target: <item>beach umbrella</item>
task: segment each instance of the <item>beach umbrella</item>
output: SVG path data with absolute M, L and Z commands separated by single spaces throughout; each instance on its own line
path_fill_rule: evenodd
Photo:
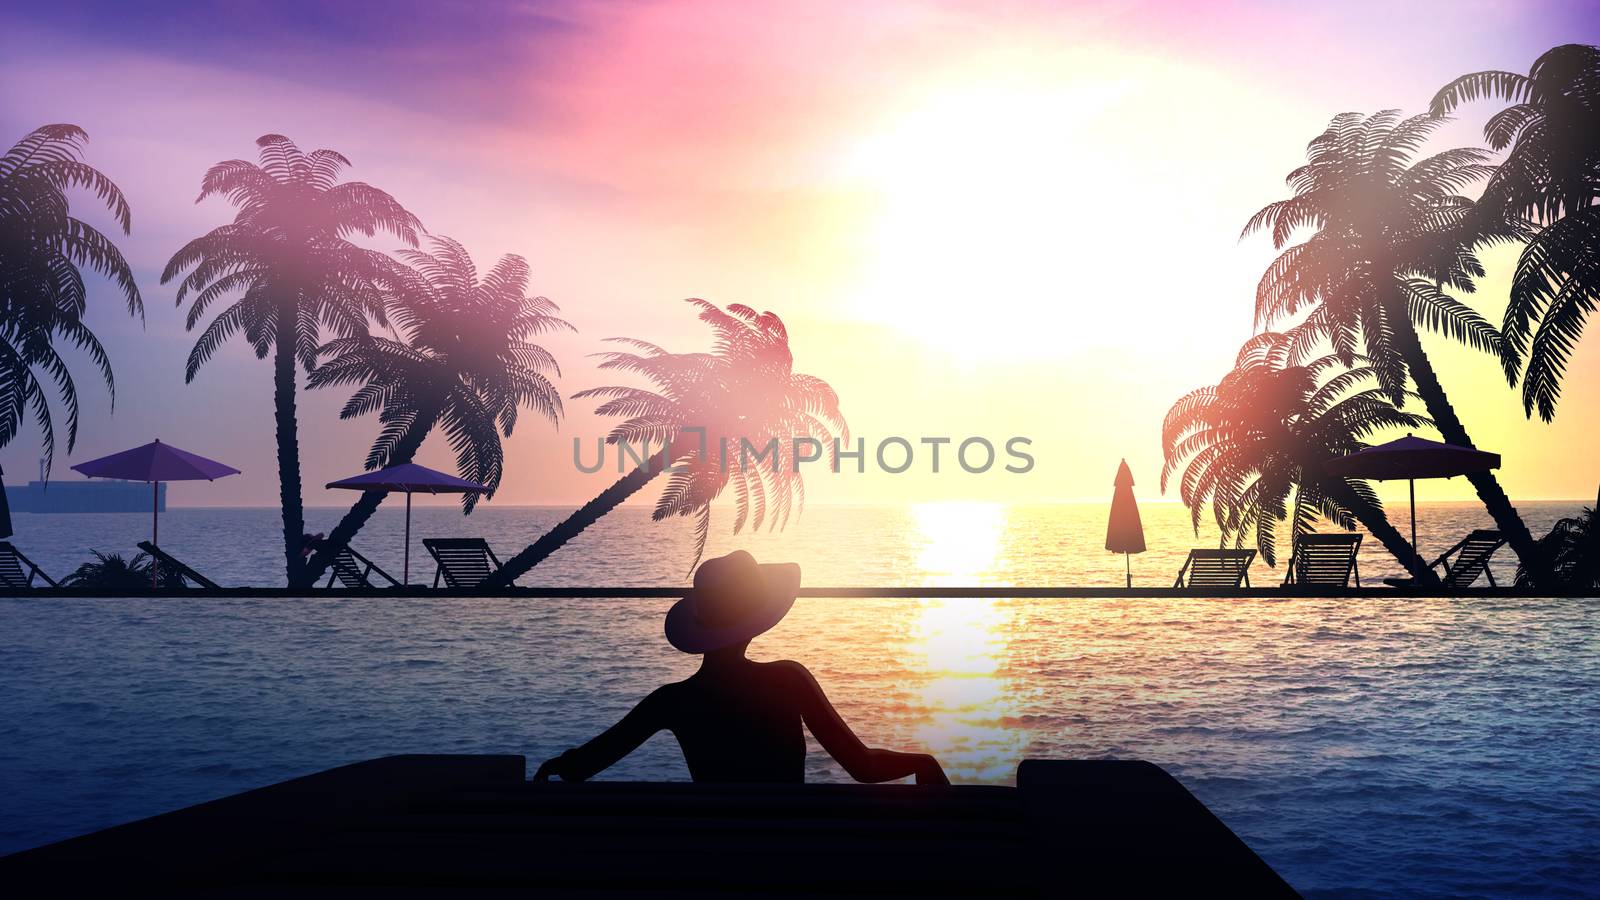
M 1134 483 L 1130 470 L 1124 458 L 1120 465 L 1114 481 L 1114 489 L 1105 546 L 1108 551 L 1124 553 L 1127 585 L 1131 589 L 1131 567 L 1130 554 L 1144 552 L 1146 548 L 1137 503 L 1132 490 Z
M 402 583 L 409 584 L 409 560 L 412 493 L 487 493 L 489 487 L 413 463 L 405 463 L 331 482 L 325 486 L 329 489 L 342 489 L 368 491 L 402 492 L 406 494 L 405 545 Z
M 1418 573 L 1423 565 L 1417 545 L 1415 495 L 1415 479 L 1448 478 L 1498 468 L 1501 462 L 1500 454 L 1420 438 L 1409 434 L 1402 438 L 1328 461 L 1323 467 L 1328 474 L 1338 477 L 1378 480 L 1407 480 L 1409 485 L 1411 538 L 1414 555 L 1413 573 Z
M 14 533 L 12 523 L 9 506 L 9 501 L 3 483 L 3 468 L 0 468 L 0 539 L 8 538 Z
M 238 469 L 155 440 L 151 443 L 70 467 L 90 478 L 149 482 L 152 486 L 152 546 L 159 546 L 158 535 L 159 486 L 162 482 L 200 480 L 213 481 L 218 478 L 241 473 Z M 151 565 L 152 587 L 156 582 L 156 567 Z

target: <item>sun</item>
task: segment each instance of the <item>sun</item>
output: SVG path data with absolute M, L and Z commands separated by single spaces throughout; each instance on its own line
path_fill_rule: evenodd
M 1090 127 L 1095 112 L 1114 103 L 1123 90 L 1119 82 L 1100 80 L 1042 85 L 1019 79 L 1002 79 L 943 89 L 924 99 L 854 146 L 846 169 L 878 200 L 864 233 L 866 268 L 857 286 L 857 308 L 926 344 L 958 354 L 1036 352 L 1057 344 L 1063 329 L 1095 327 L 1106 299 L 1093 290 L 1093 272 L 1126 267 L 1132 260 L 1104 256 L 1109 244 L 1096 210 L 1116 201 L 1117 183 L 1128 175 Z

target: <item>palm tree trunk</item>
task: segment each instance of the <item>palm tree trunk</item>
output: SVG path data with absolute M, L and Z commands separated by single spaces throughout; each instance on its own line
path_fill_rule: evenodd
M 332 563 L 339 553 L 365 525 L 387 496 L 387 491 L 363 491 L 307 562 L 301 574 L 301 581 L 294 586 L 300 589 L 311 588 Z M 436 422 L 437 415 L 417 418 L 397 444 L 389 459 L 389 465 L 398 465 L 411 462 Z
M 1443 585 L 1435 572 L 1420 561 L 1414 547 L 1388 520 L 1382 509 L 1374 506 L 1356 492 L 1342 479 L 1329 479 L 1318 485 L 1321 489 L 1355 516 L 1362 526 L 1380 542 L 1411 574 L 1417 586 L 1439 589 Z
M 274 364 L 274 392 L 276 437 L 287 585 L 299 584 L 302 565 L 301 546 L 304 534 L 304 522 L 299 451 L 297 433 L 295 353 L 295 326 L 294 303 L 280 305 L 276 325 Z
M 518 554 L 507 561 L 480 585 L 485 588 L 506 587 L 620 504 L 665 470 L 668 460 L 678 455 L 665 451 L 649 458 L 645 464 L 635 468 Z
M 1408 316 L 1395 316 L 1396 340 L 1417 390 L 1442 437 L 1449 443 L 1467 447 L 1475 447 L 1448 399 Z M 1487 471 L 1466 475 L 1488 512 L 1527 570 L 1534 575 L 1534 584 L 1539 587 L 1548 583 L 1547 571 L 1535 541 L 1493 473 Z

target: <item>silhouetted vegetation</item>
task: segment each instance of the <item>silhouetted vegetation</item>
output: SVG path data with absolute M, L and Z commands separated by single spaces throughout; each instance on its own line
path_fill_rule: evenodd
M 1443 288 L 1471 292 L 1484 271 L 1475 251 L 1486 244 L 1527 239 L 1533 232 L 1524 222 L 1473 202 L 1460 191 L 1493 173 L 1486 151 L 1459 147 L 1416 160 L 1416 152 L 1443 121 L 1427 115 L 1403 119 L 1392 109 L 1370 116 L 1342 113 L 1308 146 L 1307 163 L 1287 176 L 1295 196 L 1267 205 L 1246 224 L 1244 234 L 1267 229 L 1282 252 L 1261 278 L 1256 300 L 1256 320 L 1263 326 L 1305 311 L 1304 318 L 1288 330 L 1292 358 L 1300 359 L 1326 341 L 1340 360 L 1349 366 L 1361 348 L 1381 386 L 1395 403 L 1403 402 L 1408 375 L 1441 435 L 1451 444 L 1474 446 L 1450 402 L 1416 333 L 1419 325 L 1498 357 L 1502 349 L 1501 335 L 1489 322 Z M 1467 475 L 1485 506 L 1520 557 L 1536 569 L 1534 541 L 1492 471 Z M 1295 235 L 1308 227 L 1313 234 L 1294 244 Z
M 1321 516 L 1347 527 L 1359 522 L 1408 565 L 1415 558 L 1363 481 L 1320 478 L 1320 460 L 1357 449 L 1376 430 L 1431 424 L 1449 443 L 1473 446 L 1418 336 L 1424 329 L 1497 357 L 1530 416 L 1553 419 L 1568 364 L 1600 291 L 1600 48 L 1568 43 L 1540 55 L 1526 74 L 1484 70 L 1459 77 L 1437 92 L 1426 115 L 1341 113 L 1308 146 L 1306 163 L 1287 176 L 1292 196 L 1265 206 L 1243 229 L 1268 232 L 1280 253 L 1260 279 L 1255 298 L 1256 327 L 1269 330 L 1244 345 L 1233 373 L 1175 403 L 1164 424 L 1164 482 L 1181 467 L 1180 492 L 1197 525 L 1208 501 L 1227 541 L 1252 540 L 1273 563 L 1279 521 L 1301 535 Z M 562 414 L 556 359 L 532 338 L 567 325 L 552 302 L 528 295 L 528 264 L 509 255 L 480 276 L 466 248 L 445 237 L 395 256 L 359 247 L 351 238 L 388 233 L 415 248 L 423 225 L 389 194 L 364 183 L 338 180 L 350 162 L 332 149 L 303 152 L 286 136 L 260 137 L 258 161 L 226 160 L 205 173 L 198 200 L 220 195 L 235 206 L 235 219 L 184 245 L 164 268 L 191 330 L 204 324 L 186 363 L 188 381 L 232 336 L 244 337 L 260 359 L 271 355 L 286 572 L 290 585 L 308 586 L 367 521 L 386 495 L 364 493 L 307 563 L 299 553 L 304 530 L 294 366 L 308 374 L 307 386 L 352 388 L 342 418 L 376 414 L 380 428 L 364 462 L 368 470 L 412 460 L 435 429 L 443 430 L 462 476 L 498 489 L 506 468 L 503 445 L 524 407 L 557 424 Z M 849 435 L 833 392 L 822 380 L 794 373 L 786 334 L 776 314 L 691 300 L 717 337 L 712 353 L 675 354 L 643 340 L 606 356 L 601 368 L 641 375 L 652 387 L 607 386 L 573 395 L 600 398 L 600 414 L 622 418 L 607 441 L 666 447 L 513 559 L 495 579 L 505 583 L 546 557 L 671 466 L 654 518 L 694 517 L 697 561 L 708 537 L 711 502 L 733 487 L 735 527 L 780 527 L 803 500 L 804 483 L 790 465 L 722 465 L 717 450 L 813 436 L 831 451 L 835 434 Z M 68 191 L 82 188 L 106 206 L 125 235 L 132 227 L 129 206 L 115 183 L 81 159 L 85 133 L 74 125 L 50 125 L 30 133 L 0 159 L 0 447 L 30 419 L 40 428 L 47 468 L 57 439 L 51 396 L 64 412 L 68 450 L 78 435 L 78 388 L 56 342 L 86 353 L 115 395 L 110 359 L 86 324 L 85 272 L 111 279 L 135 316 L 144 311 L 129 265 L 110 238 L 70 214 Z M 1491 471 L 1467 476 L 1534 584 L 1577 577 L 1566 548 L 1586 545 L 1589 518 L 1570 519 L 1536 542 Z M 1523 245 L 1500 329 L 1462 300 L 1485 275 L 1478 252 L 1502 242 Z M 1483 126 L 1487 149 L 1464 147 L 1422 154 L 1446 114 L 1485 98 L 1507 102 Z M 130 570 L 137 563 L 112 556 L 90 565 Z M 1428 417 L 1405 411 L 1407 400 L 1420 401 Z
M 1431 104 L 1432 113 L 1443 115 L 1472 100 L 1497 97 L 1513 104 L 1488 119 L 1483 133 L 1490 148 L 1510 151 L 1491 177 L 1480 203 L 1498 215 L 1526 216 L 1542 226 L 1521 253 L 1503 324 L 1505 373 L 1513 387 L 1522 376 L 1525 413 L 1552 420 L 1567 362 L 1590 313 L 1600 299 L 1600 122 L 1600 48 L 1569 43 L 1552 49 L 1536 59 L 1527 76 L 1503 71 L 1483 71 L 1460 77 L 1441 90 Z
M 1588 592 L 1600 590 L 1600 519 L 1596 516 L 1600 507 L 1600 498 L 1595 506 L 1584 508 L 1580 516 L 1558 519 L 1551 532 L 1539 541 L 1541 551 L 1550 568 L 1551 578 L 1548 584 L 1534 584 L 1524 566 L 1519 566 L 1516 579 L 1518 586 L 1540 586 L 1570 592 Z
M 75 447 L 80 419 L 77 387 L 71 371 L 54 344 L 59 339 L 87 354 L 115 398 L 111 361 L 97 337 L 82 320 L 89 306 L 84 270 L 110 278 L 124 296 L 129 313 L 143 318 L 142 300 L 128 264 L 115 244 L 99 230 L 72 215 L 67 191 L 84 189 L 105 205 L 125 235 L 131 231 L 131 210 L 118 185 L 80 158 L 87 134 L 76 125 L 58 124 L 35 129 L 0 157 L 0 448 L 10 443 L 30 415 L 41 431 L 41 447 L 47 474 L 53 462 L 56 434 L 49 397 L 52 392 L 66 413 L 66 444 L 69 452 Z
M 791 453 L 793 439 L 811 437 L 821 442 L 831 461 L 834 435 L 849 438 L 835 392 L 820 378 L 795 372 L 786 331 L 778 316 L 735 303 L 723 309 L 701 299 L 690 300 L 716 335 L 712 353 L 672 353 L 644 340 L 613 338 L 639 352 L 609 352 L 599 368 L 644 376 L 656 389 L 611 385 L 578 392 L 574 398 L 595 397 L 604 400 L 597 413 L 626 418 L 608 434 L 608 443 L 628 442 L 638 449 L 647 443 L 663 448 L 505 564 L 485 585 L 505 585 L 537 564 L 671 466 L 675 467 L 654 509 L 653 520 L 687 515 L 696 518 L 694 568 L 703 553 L 710 522 L 710 504 L 731 485 L 735 492 L 735 534 L 749 522 L 754 529 L 783 527 L 795 505 L 804 505 L 802 473 L 786 462 L 741 464 L 742 441 L 761 451 L 775 438 L 783 455 Z M 688 428 L 705 428 L 705 434 L 685 433 Z M 728 447 L 725 465 L 719 452 Z
M 177 303 L 190 299 L 186 325 L 192 330 L 219 299 L 237 294 L 238 298 L 211 319 L 190 352 L 186 376 L 189 381 L 225 341 L 236 334 L 247 339 L 259 359 L 273 353 L 275 420 L 287 583 L 301 584 L 304 523 L 296 410 L 296 362 L 309 372 L 317 365 L 323 331 L 346 337 L 367 335 L 369 318 L 381 325 L 387 322 L 383 285 L 397 279 L 397 264 L 391 257 L 359 247 L 347 238 L 386 231 L 415 247 L 421 223 L 388 194 L 364 183 L 336 180 L 350 162 L 336 151 L 322 149 L 306 154 L 284 135 L 269 134 L 258 139 L 259 164 L 236 159 L 217 164 L 206 173 L 198 200 L 221 195 L 238 208 L 234 221 L 188 243 L 171 258 L 162 274 L 163 284 L 178 278 Z
M 164 589 L 183 588 L 182 580 L 173 572 L 151 560 L 147 554 L 139 552 L 130 559 L 116 553 L 107 554 L 91 549 L 94 560 L 82 564 L 62 581 L 64 585 L 110 591 L 147 592 L 152 588 L 152 567 L 155 567 L 155 586 Z
M 368 470 L 410 462 L 436 425 L 444 430 L 462 478 L 489 486 L 491 498 L 505 471 L 501 436 L 511 437 L 521 407 L 527 407 L 557 425 L 563 410 L 559 391 L 547 376 L 560 374 L 556 358 L 531 338 L 572 327 L 556 315 L 558 307 L 546 298 L 527 296 L 529 268 L 522 256 L 507 255 L 481 277 L 465 247 L 447 237 L 432 237 L 433 251 L 403 250 L 399 254 L 409 267 L 395 282 L 386 305 L 397 339 L 371 335 L 338 338 L 320 348 L 327 360 L 310 375 L 308 387 L 356 387 L 340 416 L 350 418 L 376 412 L 382 427 L 365 461 Z M 365 491 L 306 564 L 305 584 L 313 583 L 366 522 L 386 494 Z M 465 494 L 462 509 L 470 514 L 479 495 Z
M 1348 369 L 1337 356 L 1323 356 L 1300 365 L 1293 360 L 1294 344 L 1289 336 L 1268 331 L 1249 340 L 1241 348 L 1234 367 L 1217 385 L 1196 390 L 1175 403 L 1163 422 L 1164 467 L 1160 484 L 1164 493 L 1172 476 L 1182 470 L 1178 488 L 1198 534 L 1203 507 L 1209 502 L 1224 542 L 1240 548 L 1251 536 L 1262 559 L 1275 566 L 1278 524 L 1288 520 L 1290 539 L 1312 531 L 1322 517 L 1347 530 L 1359 522 L 1410 570 L 1417 558 L 1409 542 L 1387 521 L 1379 500 L 1365 481 L 1328 477 L 1321 468 L 1326 460 L 1362 449 L 1369 435 L 1390 428 L 1422 428 L 1431 424 L 1427 418 L 1396 407 L 1363 357 L 1351 357 L 1356 366 Z

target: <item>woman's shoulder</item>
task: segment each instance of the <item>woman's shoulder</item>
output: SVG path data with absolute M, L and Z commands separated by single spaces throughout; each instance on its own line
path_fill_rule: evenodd
M 803 664 L 794 660 L 783 659 L 755 663 L 762 671 L 785 681 L 809 684 L 815 683 L 814 677 Z

